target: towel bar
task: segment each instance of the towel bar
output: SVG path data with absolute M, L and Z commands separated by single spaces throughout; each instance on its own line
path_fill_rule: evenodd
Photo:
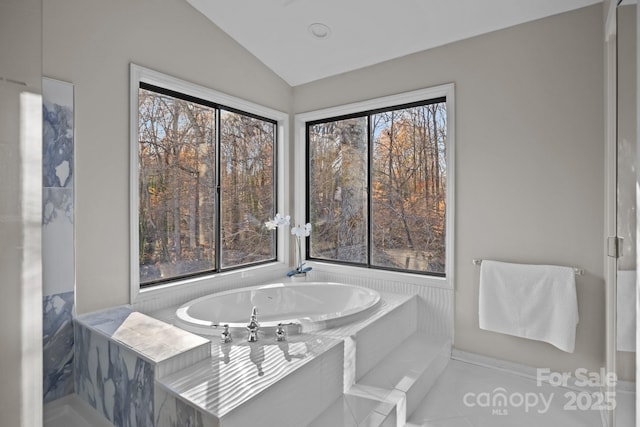
M 573 269 L 576 276 L 577 275 L 584 275 L 585 271 L 584 269 L 574 267 Z M 475 265 L 481 265 L 482 261 L 482 259 L 473 259 L 472 262 Z

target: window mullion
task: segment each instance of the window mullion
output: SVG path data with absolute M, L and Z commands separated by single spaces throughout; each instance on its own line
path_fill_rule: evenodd
M 310 195 L 310 187 L 311 183 L 310 176 L 310 167 L 311 163 L 310 154 L 310 142 L 309 138 L 310 132 L 310 126 L 307 122 L 305 129 L 305 147 L 304 145 L 306 162 L 305 167 L 305 191 L 306 195 L 305 200 L 305 223 L 311 223 L 311 218 L 310 214 L 311 210 Z M 305 247 L 305 259 L 311 259 L 311 238 L 310 236 L 306 238 Z
M 285 197 L 279 194 L 278 189 L 279 182 L 278 175 L 279 177 L 278 171 L 280 167 L 278 160 L 279 156 L 279 145 L 277 142 L 279 141 L 278 126 L 275 124 L 273 124 L 274 128 L 274 147 L 272 155 L 273 168 L 274 172 L 273 185 L 273 193 L 275 196 L 273 200 L 273 208 L 271 214 L 274 215 L 278 210 L 279 203 L 280 201 L 280 197 Z M 275 261 L 277 261 L 279 256 L 278 251 L 278 234 L 276 231 L 274 241 L 274 247 Z
M 221 216 L 222 212 L 221 205 L 221 154 L 221 118 L 220 109 L 216 107 L 215 112 L 215 166 L 216 173 L 215 200 L 216 206 L 215 225 L 214 223 L 216 239 L 215 240 L 215 271 L 218 272 L 221 270 L 221 246 L 222 242 L 221 233 Z
M 372 193 L 371 189 L 372 183 L 373 165 L 372 163 L 373 159 L 372 126 L 371 116 L 370 113 L 367 117 L 367 177 L 366 187 L 367 199 L 367 242 L 366 240 L 367 248 L 367 266 L 371 268 L 372 262 L 372 235 L 373 231 L 372 224 Z

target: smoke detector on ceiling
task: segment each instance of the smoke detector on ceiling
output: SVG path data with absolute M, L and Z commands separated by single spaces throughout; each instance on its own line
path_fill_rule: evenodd
M 330 27 L 325 24 L 321 23 L 312 23 L 308 28 L 309 33 L 315 38 L 321 40 L 327 39 L 331 35 L 331 31 Z

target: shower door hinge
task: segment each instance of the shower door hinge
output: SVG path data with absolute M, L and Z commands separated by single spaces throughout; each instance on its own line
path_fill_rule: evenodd
M 614 258 L 620 258 L 623 254 L 622 255 L 623 241 L 623 237 L 613 236 L 612 237 L 608 237 L 607 242 L 607 248 L 608 256 Z

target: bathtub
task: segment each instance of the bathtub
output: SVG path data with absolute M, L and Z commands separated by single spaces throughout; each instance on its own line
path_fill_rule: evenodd
M 249 322 L 253 307 L 257 307 L 257 319 L 260 324 L 260 336 L 274 332 L 279 323 L 285 324 L 288 334 L 303 333 L 342 325 L 367 316 L 380 304 L 380 295 L 374 290 L 346 284 L 327 282 L 305 282 L 303 283 L 277 283 L 243 288 L 207 295 L 184 304 L 176 310 L 176 325 L 188 331 L 203 335 L 219 335 L 223 329 L 223 325 L 228 324 L 232 337 L 246 336 L 247 332 L 246 327 Z

